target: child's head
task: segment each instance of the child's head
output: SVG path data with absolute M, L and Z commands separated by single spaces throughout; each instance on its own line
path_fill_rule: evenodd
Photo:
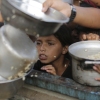
M 38 37 L 36 41 L 37 43 L 37 48 L 39 56 L 39 58 L 41 62 L 46 64 L 51 63 L 57 60 L 57 59 L 61 59 L 63 57 L 64 59 L 64 56 L 67 52 L 68 51 L 68 47 L 71 43 L 71 31 L 64 25 L 62 25 L 60 29 L 54 34 L 49 36 L 42 36 Z

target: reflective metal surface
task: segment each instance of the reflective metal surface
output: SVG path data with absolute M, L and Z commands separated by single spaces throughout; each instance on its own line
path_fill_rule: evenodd
M 4 80 L 4 78 L 0 76 L 0 100 L 5 99 L 3 100 L 8 99 L 14 96 L 23 85 L 24 83 L 25 82 L 21 79 L 23 78 L 20 78 L 12 80 Z M 2 79 L 2 80 L 1 81 L 1 79 Z
M 93 55 L 98 53 L 99 51 L 100 53 L 100 41 L 96 41 L 95 40 L 91 41 L 85 41 L 77 42 L 69 46 L 69 53 L 73 56 L 80 59 L 89 59 L 88 57 L 89 55 Z M 92 59 L 90 59 L 90 60 L 94 60 Z
M 1 8 L 1 12 L 5 21 L 5 23 L 11 24 L 11 25 L 16 27 L 24 31 L 25 33 L 30 34 L 34 36 L 35 36 L 39 34 L 40 35 L 48 35 L 52 34 L 57 31 L 62 24 L 68 22 L 69 20 L 69 18 L 68 18 L 61 13 L 56 10 L 55 10 L 51 8 L 50 7 L 46 13 L 43 13 L 42 10 L 42 3 L 38 1 L 30 0 L 2 0 Z
M 36 43 L 33 43 L 27 35 L 21 31 L 9 25 L 4 25 L 0 30 L 0 75 L 5 78 L 13 77 L 12 78 L 12 79 L 17 76 L 19 72 L 23 72 L 27 71 L 26 72 L 31 68 L 28 68 L 32 66 L 28 66 L 32 63 L 35 63 L 38 58 L 37 51 L 35 44 Z
M 72 71 L 73 79 L 78 82 L 84 85 L 95 86 L 100 86 L 100 82 L 95 80 L 95 78 L 100 78 L 100 74 L 93 69 L 94 64 L 100 63 L 100 59 L 96 60 L 92 58 L 88 58 L 88 56 L 94 55 L 100 53 L 100 41 L 79 41 L 81 42 L 77 42 L 69 46 L 69 52 L 72 57 Z M 88 64 L 84 64 L 87 62 L 88 62 Z
M 51 8 L 49 9 L 47 13 L 43 13 L 42 10 L 42 3 L 32 0 L 8 0 L 9 3 L 21 11 L 30 16 L 37 19 L 42 20 L 40 21 L 51 22 L 64 23 L 68 21 L 69 20 L 65 17 L 67 16 L 65 16 L 59 12 Z

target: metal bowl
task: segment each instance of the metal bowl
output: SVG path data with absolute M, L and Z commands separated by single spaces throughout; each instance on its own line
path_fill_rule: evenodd
M 69 18 L 68 18 L 61 13 L 56 10 L 55 10 L 51 8 L 50 7 L 46 13 L 43 13 L 42 10 L 42 3 L 38 1 L 30 0 L 2 0 L 1 8 L 1 12 L 5 21 L 5 23 L 8 23 L 22 30 L 28 34 L 30 34 L 34 36 L 39 35 L 48 35 L 52 34 L 57 31 L 62 24 L 68 22 L 69 20 Z
M 25 82 L 21 79 L 23 78 L 19 78 L 12 80 L 7 80 L 4 78 L 0 76 L 0 100 L 3 99 L 8 99 L 14 96 L 23 85 L 24 83 Z

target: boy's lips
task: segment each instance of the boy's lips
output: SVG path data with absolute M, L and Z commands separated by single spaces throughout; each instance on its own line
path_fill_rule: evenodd
M 46 60 L 47 58 L 47 56 L 43 54 L 40 54 L 39 57 L 40 60 Z

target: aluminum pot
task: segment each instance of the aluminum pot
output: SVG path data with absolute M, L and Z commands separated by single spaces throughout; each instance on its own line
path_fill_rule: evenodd
M 5 80 L 4 82 L 4 80 L 2 82 L 1 78 L 3 79 L 3 78 L 4 77 L 0 77 L 0 99 L 8 99 L 14 96 L 23 85 L 24 83 L 25 82 L 21 79 L 23 78 L 20 78 L 12 80 Z
M 100 41 L 80 41 L 82 42 L 77 42 L 69 46 L 69 53 L 72 57 L 72 69 L 73 79 L 78 82 L 85 85 L 96 86 L 100 86 L 100 82 L 95 80 L 95 78 L 99 78 L 100 76 L 100 74 L 93 70 L 93 65 L 96 64 L 100 64 Z M 98 58 L 97 56 L 98 54 Z
M 24 80 L 21 78 L 19 78 L 11 80 L 7 80 L 4 78 L 0 76 L 0 100 L 5 99 L 3 100 L 8 99 L 14 96 L 21 88 L 24 84 Z
M 52 9 L 54 8 L 49 8 L 47 12 L 45 13 L 42 12 L 42 2 L 41 4 L 40 0 L 34 0 L 36 1 L 32 0 L 2 0 L 1 8 L 1 12 L 4 19 L 5 23 L 11 24 L 11 25 L 20 29 L 26 33 L 34 36 L 41 35 L 48 35 L 52 34 L 57 31 L 62 24 L 68 22 L 69 20 L 69 18 L 68 18 L 61 13 L 56 10 Z
M 10 25 L 4 25 L 0 30 L 0 76 L 1 76 L 8 79 L 10 78 L 13 79 L 13 78 L 18 76 L 20 74 L 26 72 L 30 69 L 31 66 L 29 65 L 32 63 L 34 64 L 38 58 L 37 50 L 36 47 L 35 43 L 33 43 L 27 35 L 21 31 L 15 28 Z

